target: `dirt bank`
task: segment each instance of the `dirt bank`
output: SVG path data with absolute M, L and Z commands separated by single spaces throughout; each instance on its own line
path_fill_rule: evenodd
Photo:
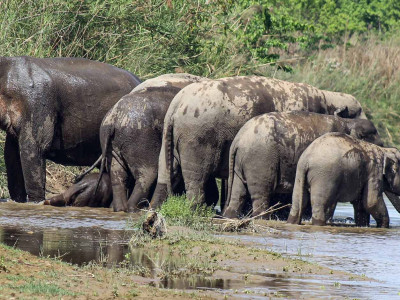
M 200 291 L 195 294 L 185 293 L 180 291 L 168 290 L 163 290 L 150 286 L 152 280 L 136 275 L 128 269 L 118 268 L 106 269 L 96 265 L 90 265 L 80 268 L 52 259 L 37 257 L 23 251 L 14 249 L 0 244 L 0 299 L 47 299 L 52 298 L 61 299 L 129 299 L 135 297 L 135 299 L 186 299 L 190 298 L 199 299 L 212 299 Z

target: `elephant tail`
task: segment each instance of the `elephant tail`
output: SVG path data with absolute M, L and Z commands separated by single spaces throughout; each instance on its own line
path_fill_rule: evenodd
M 102 159 L 102 155 L 99 156 L 99 157 L 92 166 L 91 166 L 82 173 L 76 176 L 75 176 L 74 180 L 74 184 L 78 183 L 79 182 L 89 173 L 95 168 L 99 166 Z
M 173 132 L 173 120 L 171 117 L 169 124 L 167 124 L 166 134 L 165 138 L 166 138 L 165 158 L 166 162 L 166 166 L 167 172 L 166 171 L 167 179 L 167 189 L 169 194 L 172 194 L 173 184 L 172 182 L 173 178 L 173 165 L 174 157 Z
M 288 220 L 288 223 L 297 224 L 301 224 L 301 221 L 304 210 L 307 205 L 310 198 L 308 187 L 307 179 L 308 167 L 308 163 L 305 163 L 300 160 L 297 167 L 295 181 L 294 189 L 293 190 L 292 205 Z
M 102 148 L 101 160 L 99 174 L 95 189 L 93 195 L 93 197 L 95 197 L 102 178 L 103 174 L 105 171 L 107 160 L 110 144 L 110 142 L 112 134 L 111 130 L 111 128 L 106 136 L 105 141 L 101 148 Z
M 228 185 L 227 194 L 225 206 L 223 209 L 223 214 L 228 206 L 231 200 L 233 183 L 234 177 L 235 167 L 235 163 L 237 151 L 238 147 L 237 149 L 235 141 L 234 139 L 230 148 L 229 159 L 229 166 Z

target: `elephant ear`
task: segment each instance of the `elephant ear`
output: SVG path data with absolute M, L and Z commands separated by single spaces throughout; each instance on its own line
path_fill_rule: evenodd
M 398 164 L 396 164 L 397 161 L 395 156 L 391 157 L 391 155 L 389 154 L 385 154 L 383 162 L 383 174 L 384 176 L 388 176 L 392 175 L 397 172 Z
M 337 111 L 334 112 L 334 116 L 336 116 L 344 118 L 348 118 L 350 117 L 349 114 L 349 110 L 347 106 L 343 107 L 341 107 L 335 110 Z

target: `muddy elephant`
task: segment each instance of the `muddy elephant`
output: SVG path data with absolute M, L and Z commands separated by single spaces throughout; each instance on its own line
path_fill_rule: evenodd
M 113 207 L 115 211 L 135 211 L 140 207 L 139 203 L 145 199 L 150 199 L 157 180 L 158 160 L 161 144 L 162 134 L 165 114 L 172 99 L 185 86 L 205 79 L 204 78 L 184 73 L 180 74 L 168 74 L 147 80 L 119 100 L 104 118 L 100 128 L 100 137 L 103 157 L 101 170 L 105 170 L 110 173 L 113 193 Z M 128 200 L 127 193 L 130 187 L 129 181 L 135 182 Z
M 112 191 L 110 178 L 108 174 L 104 174 L 101 179 L 97 186 L 99 175 L 98 173 L 92 173 L 87 175 L 81 180 L 70 187 L 63 193 L 55 196 L 49 199 L 44 201 L 43 205 L 62 206 L 76 206 L 81 207 L 85 206 L 94 207 L 110 207 L 112 200 Z
M 303 151 L 317 138 L 328 132 L 337 132 L 346 133 L 356 137 L 379 145 L 383 145 L 379 135 L 374 125 L 371 121 L 363 119 L 347 119 L 336 116 L 319 114 L 307 112 L 290 112 L 288 113 L 268 113 L 252 118 L 238 132 L 231 145 L 229 161 L 228 202 L 224 216 L 230 218 L 238 217 L 241 213 L 244 205 L 251 199 L 252 215 L 256 216 L 269 208 L 271 198 L 276 194 L 292 194 L 297 163 Z
M 14 201 L 23 202 L 27 200 L 37 202 L 45 199 L 46 159 L 66 165 L 91 165 L 101 153 L 98 130 L 105 114 L 122 96 L 128 93 L 140 83 L 139 79 L 130 73 L 107 64 L 80 58 L 44 58 L 22 57 L 0 57 L 0 128 L 6 131 L 5 158 L 10 196 Z
M 172 165 L 174 158 L 179 163 L 188 197 L 199 203 L 215 204 L 218 198 L 218 192 L 215 183 L 215 177 L 227 179 L 228 175 L 228 166 L 229 150 L 232 140 L 244 123 L 253 117 L 264 113 L 278 111 L 282 112 L 298 110 L 314 112 L 324 114 L 336 114 L 340 116 L 352 118 L 366 118 L 359 102 L 351 95 L 321 90 L 306 84 L 288 82 L 269 78 L 253 76 L 226 78 L 195 83 L 181 90 L 172 101 L 165 118 L 164 124 L 163 141 L 159 159 L 158 183 L 151 202 L 153 208 L 158 207 L 166 198 L 174 183 L 171 176 L 174 172 Z M 205 197 L 206 190 L 209 196 Z
M 385 148 L 363 141 L 342 133 L 328 133 L 317 139 L 303 152 L 298 163 L 293 194 L 293 202 L 288 221 L 289 223 L 300 224 L 304 206 L 311 200 L 313 225 L 324 225 L 332 217 L 338 202 L 349 202 L 353 204 L 355 213 L 355 221 L 357 226 L 369 226 L 370 213 L 376 221 L 378 227 L 389 227 L 389 216 L 383 197 L 383 192 L 387 195 L 396 210 L 400 212 L 400 163 L 400 151 L 394 148 Z

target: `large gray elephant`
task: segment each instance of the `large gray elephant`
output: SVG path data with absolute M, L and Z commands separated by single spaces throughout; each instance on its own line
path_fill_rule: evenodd
M 104 118 L 100 128 L 100 136 L 103 160 L 101 172 L 105 169 L 110 173 L 113 193 L 113 207 L 115 211 L 134 211 L 140 207 L 139 202 L 144 199 L 150 199 L 157 180 L 158 158 L 161 146 L 164 118 L 171 101 L 180 90 L 188 85 L 206 79 L 198 76 L 183 73 L 179 74 L 167 74 L 145 81 L 119 100 Z M 134 181 L 134 188 L 128 200 L 127 193 L 129 189 L 129 181 Z
M 227 179 L 228 175 L 228 166 L 229 150 L 232 140 L 244 123 L 253 117 L 264 113 L 278 111 L 282 112 L 299 110 L 327 114 L 336 114 L 340 116 L 352 118 L 366 118 L 359 102 L 351 95 L 320 90 L 307 84 L 288 82 L 264 77 L 250 76 L 248 77 L 232 77 L 195 83 L 181 90 L 172 101 L 165 118 L 164 124 L 163 141 L 159 159 L 158 182 L 151 203 L 152 208 L 158 207 L 172 190 L 174 169 L 172 166 L 174 158 L 179 163 L 182 173 L 188 198 L 193 199 L 198 203 L 215 204 L 218 198 L 218 189 L 214 183 L 216 177 Z M 207 189 L 208 196 L 204 197 Z
M 241 213 L 244 205 L 251 199 L 253 217 L 269 208 L 271 198 L 276 194 L 283 194 L 292 193 L 295 177 L 297 163 L 304 150 L 317 138 L 328 132 L 341 132 L 379 145 L 383 144 L 375 127 L 371 121 L 363 119 L 347 119 L 329 115 L 325 115 L 307 112 L 291 112 L 287 113 L 268 113 L 252 118 L 241 128 L 233 141 L 230 150 L 228 196 L 228 201 L 224 216 L 230 218 L 238 217 Z
M 6 131 L 5 154 L 9 191 L 12 199 L 19 202 L 32 201 L 38 202 L 45 199 L 46 159 L 66 165 L 91 165 L 101 153 L 98 130 L 105 114 L 122 96 L 128 93 L 140 83 L 139 79 L 131 73 L 104 63 L 77 58 L 0 57 L 0 128 Z
M 81 207 L 85 206 L 94 207 L 110 207 L 112 200 L 112 192 L 110 179 L 108 174 L 104 174 L 101 179 L 98 185 L 99 174 L 97 173 L 87 174 L 83 179 L 69 187 L 68 189 L 61 194 L 56 195 L 44 201 L 43 205 L 62 206 L 74 206 Z
M 288 222 L 300 224 L 303 208 L 311 200 L 312 212 L 312 225 L 324 225 L 333 215 L 337 202 L 349 202 L 353 204 L 355 213 L 355 221 L 357 226 L 368 226 L 370 213 L 377 222 L 377 227 L 389 227 L 389 216 L 383 197 L 384 192 L 399 213 L 400 211 L 400 162 L 400 151 L 394 148 L 385 148 L 363 141 L 342 133 L 328 133 L 317 139 L 303 152 L 298 163 L 293 194 L 293 201 Z

